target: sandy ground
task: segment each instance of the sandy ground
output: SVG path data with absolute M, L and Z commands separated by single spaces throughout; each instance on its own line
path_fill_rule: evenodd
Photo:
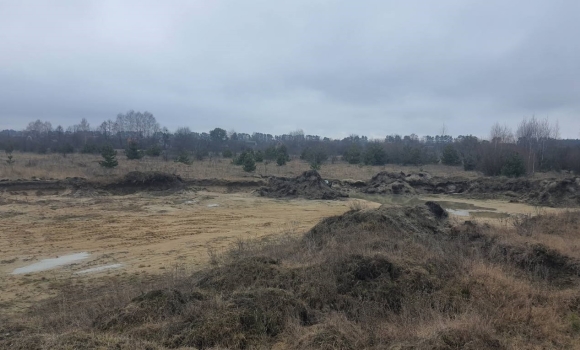
M 353 201 L 360 201 L 364 207 L 379 207 L 379 203 L 356 199 L 342 201 L 292 200 L 280 200 L 258 197 L 250 193 L 224 193 L 210 189 L 212 191 L 184 191 L 164 196 L 146 193 L 124 196 L 75 197 L 66 193 L 39 196 L 34 193 L 19 192 L 0 196 L 0 309 L 4 313 L 16 313 L 24 310 L 37 301 L 55 295 L 63 281 L 89 285 L 96 280 L 113 276 L 125 278 L 159 274 L 184 265 L 193 270 L 206 265 L 212 254 L 221 254 L 241 240 L 286 234 L 302 234 L 324 217 L 341 214 L 349 209 Z M 432 200 L 451 202 L 456 208 L 471 207 L 486 208 L 498 213 L 512 213 L 536 214 L 540 212 L 537 208 L 523 204 L 498 201 L 484 201 L 456 198 L 452 196 L 414 198 L 417 203 Z M 45 259 L 85 252 L 90 254 L 87 258 L 68 265 L 40 272 L 12 275 L 15 269 L 25 267 Z M 78 272 L 115 264 L 113 269 L 82 274 Z M 501 215 L 482 216 L 476 219 L 494 222 L 502 219 Z M 475 219 L 455 216 L 451 215 L 454 220 Z M 398 204 L 385 200 L 386 204 Z M 540 209 L 550 211 L 557 209 Z
M 283 234 L 301 234 L 325 217 L 341 214 L 349 209 L 349 201 L 278 200 L 257 197 L 248 193 L 229 193 L 184 191 L 179 193 L 165 196 L 143 193 L 125 196 L 106 196 L 79 198 L 65 195 L 36 196 L 32 193 L 4 195 L 0 209 L 0 308 L 7 312 L 15 312 L 23 310 L 34 302 L 52 295 L 57 290 L 58 280 L 75 278 L 80 282 L 102 277 L 161 273 L 182 264 L 194 269 L 208 263 L 211 253 L 220 254 L 240 240 Z M 83 252 L 91 254 L 88 258 L 69 265 L 40 272 L 12 275 L 14 270 L 46 259 Z M 123 267 L 79 275 L 78 271 L 120 263 Z

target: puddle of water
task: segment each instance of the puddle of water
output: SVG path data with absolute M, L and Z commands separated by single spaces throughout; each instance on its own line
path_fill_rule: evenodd
M 219 204 L 210 204 L 206 206 L 209 207 L 211 208 L 212 207 L 219 207 Z
M 23 267 L 15 269 L 11 274 L 15 275 L 18 274 L 23 274 L 43 271 L 66 265 L 68 265 L 80 260 L 88 258 L 90 254 L 86 252 L 81 252 L 83 253 L 79 253 L 61 256 L 56 258 L 45 259 L 33 264 Z
M 449 213 L 457 216 L 466 217 L 472 216 L 472 217 L 496 219 L 509 217 L 509 214 L 500 212 L 483 210 L 473 210 L 453 209 L 446 209 Z
M 421 205 L 428 201 L 432 201 L 440 205 L 451 214 L 456 216 L 465 217 L 494 218 L 505 218 L 511 216 L 507 213 L 503 212 L 498 212 L 496 208 L 480 206 L 469 203 L 454 201 L 441 200 L 436 198 L 413 196 L 387 195 L 380 195 L 356 194 L 352 194 L 351 197 L 376 202 L 381 204 L 406 206 Z
M 470 212 L 466 210 L 458 209 L 446 209 L 449 213 L 454 215 L 464 217 L 468 217 L 470 216 Z
M 92 268 L 76 272 L 76 274 L 83 274 L 94 273 L 104 271 L 106 270 L 119 268 L 123 266 L 123 264 L 113 264 L 109 265 L 100 266 Z
M 500 212 L 482 211 L 477 211 L 479 212 L 474 212 L 470 214 L 475 217 L 482 218 L 498 219 L 510 217 L 511 216 L 507 213 Z
M 449 209 L 459 210 L 476 211 L 495 211 L 496 209 L 494 208 L 478 206 L 470 203 L 459 202 L 451 201 L 447 201 L 435 200 L 433 201 L 437 203 L 448 210 L 449 212 Z

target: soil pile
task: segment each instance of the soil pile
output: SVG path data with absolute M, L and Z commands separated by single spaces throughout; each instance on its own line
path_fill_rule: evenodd
M 415 195 L 422 192 L 430 190 L 433 185 L 431 182 L 432 176 L 425 172 L 414 173 L 410 174 L 390 172 L 380 172 L 371 179 L 367 186 L 362 189 L 363 193 L 376 194 L 411 195 Z
M 103 189 L 114 194 L 130 194 L 145 191 L 170 191 L 179 190 L 184 188 L 184 184 L 182 180 L 178 175 L 159 172 L 146 172 L 134 171 L 127 173 L 121 180 L 103 186 Z
M 305 239 L 318 245 L 326 243 L 340 235 L 345 231 L 353 232 L 378 231 L 391 234 L 394 232 L 408 235 L 413 234 L 435 234 L 445 232 L 448 228 L 447 213 L 439 204 L 432 202 L 428 202 L 424 205 L 412 207 L 394 207 L 382 206 L 377 209 L 365 210 L 351 211 L 339 216 L 330 217 L 323 220 L 309 231 L 305 236 Z
M 429 174 L 424 172 L 406 174 L 402 172 L 398 173 L 392 172 L 381 172 L 376 175 L 364 186 L 359 186 L 359 190 L 364 193 L 373 194 L 401 195 L 436 194 L 464 194 L 471 197 L 509 199 L 538 205 L 558 207 L 575 206 L 580 206 L 580 177 L 573 177 L 565 179 L 542 179 L 491 177 L 483 177 L 475 179 L 469 179 L 458 177 L 451 178 L 433 177 Z M 350 184 L 342 182 L 342 187 Z M 352 191 L 355 186 L 350 186 Z
M 477 178 L 470 181 L 462 180 L 464 181 L 457 180 L 451 184 L 462 190 L 455 193 L 466 193 L 470 195 L 482 198 L 499 198 L 510 199 L 538 205 L 557 207 L 576 206 L 580 205 L 580 177 L 561 179 L 532 179 L 524 178 L 510 179 L 494 177 Z
M 294 197 L 299 197 L 309 199 L 327 199 L 332 200 L 348 196 L 334 189 L 322 178 L 318 172 L 314 170 L 310 170 L 295 178 L 273 177 L 269 179 L 268 186 L 260 188 L 259 193 L 262 196 L 275 198 Z

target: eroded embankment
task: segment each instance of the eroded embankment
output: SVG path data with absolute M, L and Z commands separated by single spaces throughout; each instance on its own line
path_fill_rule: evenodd
M 406 174 L 402 172 L 381 172 L 367 182 L 338 181 L 333 181 L 333 188 L 348 191 L 356 191 L 369 194 L 404 195 L 439 194 L 459 194 L 484 199 L 502 199 L 523 202 L 536 205 L 559 207 L 573 207 L 580 206 L 580 177 L 573 177 L 562 179 L 541 179 L 519 178 L 512 179 L 501 177 L 482 177 L 475 179 L 434 177 L 424 172 Z
M 91 181 L 84 178 L 67 178 L 62 180 L 48 179 L 50 180 L 36 178 L 31 180 L 0 181 L 0 190 L 15 194 L 27 192 L 33 192 L 38 195 L 50 195 L 67 193 L 74 196 L 115 195 L 125 195 L 140 192 L 156 192 L 169 194 L 190 187 L 216 187 L 225 188 L 230 192 L 247 189 L 256 189 L 267 184 L 261 179 L 250 180 L 201 179 L 191 179 L 185 180 L 177 175 L 160 172 L 148 172 L 132 171 L 120 178 L 104 181 Z
M 54 314 L 33 327 L 22 326 L 0 340 L 0 346 L 37 343 L 54 348 L 64 348 L 81 341 L 101 344 L 106 338 L 110 346 L 147 346 L 152 349 L 190 347 L 203 349 L 212 348 L 390 349 L 458 349 L 573 348 L 580 340 L 580 302 L 578 257 L 545 245 L 533 236 L 522 240 L 522 235 L 511 229 L 499 232 L 494 228 L 469 222 L 453 225 L 438 205 L 432 203 L 414 207 L 381 207 L 377 209 L 353 211 L 325 219 L 299 239 L 286 238 L 278 243 L 241 244 L 223 259 L 215 261 L 213 267 L 186 278 L 172 280 L 171 287 L 153 289 L 124 302 L 114 292 L 108 297 L 118 301 L 105 303 L 106 295 L 99 294 L 93 304 L 74 294 L 66 301 L 91 310 L 83 313 L 70 306 L 66 321 Z M 576 237 L 570 234 L 580 223 L 577 217 L 556 215 L 542 220 L 562 223 L 549 233 L 576 245 Z

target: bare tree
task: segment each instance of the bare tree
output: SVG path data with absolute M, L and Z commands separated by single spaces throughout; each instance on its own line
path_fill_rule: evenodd
M 52 130 L 52 126 L 50 122 L 46 121 L 47 122 L 42 122 L 41 120 L 37 120 L 33 122 L 30 122 L 26 128 L 27 133 L 28 132 L 33 133 L 37 136 L 41 135 L 45 135 L 51 132 Z
M 440 130 L 440 135 L 443 136 L 447 135 L 447 128 L 445 123 L 444 122 Z
M 495 145 L 505 143 L 514 143 L 514 135 L 511 129 L 506 124 L 502 125 L 497 122 L 492 126 L 490 133 L 490 141 Z
M 526 149 L 528 153 L 527 162 L 528 168 L 531 169 L 532 174 L 535 173 L 536 167 L 536 158 L 539 157 L 541 163 L 543 162 L 546 151 L 547 144 L 550 139 L 555 139 L 559 138 L 559 125 L 557 121 L 553 126 L 550 122 L 548 117 L 540 121 L 533 116 L 530 119 L 524 118 L 519 125 L 517 131 L 518 143 L 522 144 Z

